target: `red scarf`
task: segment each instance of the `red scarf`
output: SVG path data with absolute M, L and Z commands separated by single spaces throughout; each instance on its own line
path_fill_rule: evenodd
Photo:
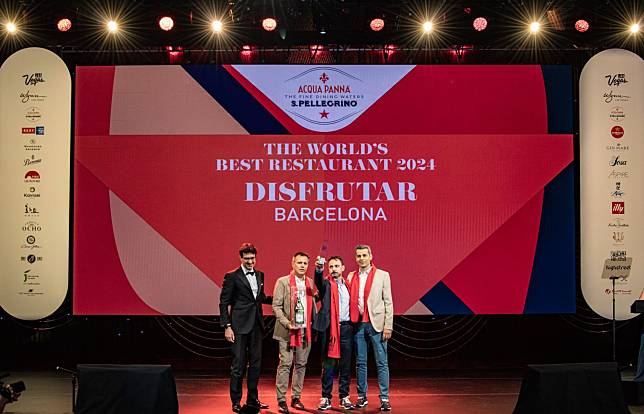
M 350 280 L 350 314 L 352 322 L 357 323 L 360 316 L 358 303 L 359 299 L 360 284 L 359 275 L 359 270 L 352 272 Z M 368 303 L 368 299 L 376 269 L 375 265 L 372 265 L 366 281 L 364 293 L 364 309 L 362 322 L 369 322 Z
M 339 359 L 340 357 L 340 332 L 339 309 L 339 290 L 337 281 L 330 275 L 328 277 L 330 284 L 331 295 L 330 298 L 330 334 L 328 350 L 328 357 Z
M 311 328 L 312 306 L 313 308 L 312 298 L 315 293 L 310 281 L 305 277 L 305 281 L 306 303 L 308 315 L 306 322 L 306 338 L 307 344 L 311 345 Z M 290 309 L 291 321 L 294 322 L 295 316 L 294 308 L 298 298 L 298 291 L 295 277 L 295 272 L 291 271 L 289 280 L 291 296 L 290 299 Z M 301 347 L 303 342 L 302 333 L 302 328 L 290 329 L 290 347 Z

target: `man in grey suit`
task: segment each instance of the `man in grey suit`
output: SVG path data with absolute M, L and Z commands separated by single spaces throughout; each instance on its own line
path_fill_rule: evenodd
M 317 298 L 317 292 L 313 280 L 306 276 L 309 260 L 308 254 L 301 252 L 296 252 L 292 259 L 292 269 L 289 275 L 284 276 L 278 279 L 275 285 L 272 306 L 276 319 L 273 337 L 279 344 L 279 362 L 276 378 L 276 388 L 279 411 L 287 414 L 289 410 L 286 400 L 286 393 L 288 388 L 291 365 L 293 369 L 291 407 L 301 410 L 306 409 L 300 400 L 301 396 L 308 357 L 311 349 L 312 329 L 316 320 L 316 311 L 315 302 Z

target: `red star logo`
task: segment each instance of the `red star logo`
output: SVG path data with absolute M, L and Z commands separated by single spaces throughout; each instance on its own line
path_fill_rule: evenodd
M 323 73 L 320 77 L 319 79 L 325 84 L 329 79 L 330 78 L 326 75 L 327 74 L 323 72 Z
M 324 110 L 322 111 L 324 112 L 320 112 L 321 118 L 325 118 L 328 119 L 328 117 L 329 113 Z

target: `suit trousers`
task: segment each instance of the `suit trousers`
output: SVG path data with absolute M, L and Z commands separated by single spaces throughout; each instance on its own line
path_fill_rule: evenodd
M 230 383 L 230 395 L 232 403 L 240 403 L 242 396 L 242 382 L 247 369 L 248 370 L 247 383 L 247 401 L 254 401 L 258 399 L 258 384 L 261 367 L 261 362 L 263 330 L 257 319 L 252 329 L 248 334 L 235 334 L 235 341 L 231 344 L 232 356 L 232 361 Z
M 279 355 L 280 361 L 277 369 L 276 382 L 277 402 L 286 401 L 286 393 L 288 389 L 289 379 L 291 367 L 293 364 L 293 373 L 291 387 L 291 398 L 300 398 L 303 386 L 307 362 L 311 346 L 309 343 L 303 342 L 302 347 L 291 347 L 288 341 L 279 340 Z

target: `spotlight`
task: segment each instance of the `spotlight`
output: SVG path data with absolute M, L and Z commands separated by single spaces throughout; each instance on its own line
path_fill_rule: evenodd
M 174 25 L 174 22 L 172 18 L 168 16 L 165 16 L 160 19 L 159 20 L 158 24 L 161 30 L 166 31 L 171 31 Z
M 588 22 L 586 20 L 580 19 L 575 22 L 575 28 L 577 31 L 582 33 L 587 31 L 588 30 L 590 26 Z
M 433 23 L 430 21 L 425 21 L 422 26 L 423 28 L 423 32 L 426 33 L 430 33 L 433 29 Z
M 638 33 L 640 30 L 640 25 L 637 23 L 635 23 L 631 25 L 629 31 L 634 34 Z
M 277 26 L 277 21 L 273 18 L 269 17 L 262 20 L 262 26 L 265 31 L 270 31 L 268 32 L 275 30 Z
M 476 31 L 482 31 L 486 29 L 488 23 L 486 19 L 483 17 L 477 17 L 473 22 L 473 26 Z
M 17 27 L 15 23 L 13 22 L 8 22 L 5 24 L 5 28 L 8 33 L 13 34 L 17 32 Z
M 57 27 L 59 31 L 64 32 L 68 31 L 71 29 L 72 25 L 71 19 L 63 18 L 57 22 Z
M 107 22 L 107 28 L 110 33 L 114 33 L 118 31 L 118 24 L 116 21 L 112 20 L 111 20 Z
M 250 63 L 253 54 L 251 45 L 243 45 L 241 49 L 241 50 L 240 54 L 245 63 Z
M 211 24 L 211 29 L 212 27 L 213 32 L 217 33 L 221 33 L 223 30 L 223 24 L 221 21 L 221 20 L 216 19 L 218 20 L 213 20 Z
M 530 24 L 529 28 L 530 32 L 534 34 L 538 33 L 540 29 L 541 25 L 539 22 L 535 21 L 534 21 Z
M 561 31 L 563 31 L 565 28 L 559 13 L 557 9 L 553 7 L 548 10 L 546 14 L 550 27 L 554 28 L 554 30 Z
M 376 18 L 371 20 L 370 25 L 371 30 L 376 31 L 376 32 L 382 30 L 384 27 L 384 20 L 379 18 Z
M 312 56 L 314 56 L 319 53 L 324 51 L 324 46 L 322 45 L 310 45 L 310 52 Z

